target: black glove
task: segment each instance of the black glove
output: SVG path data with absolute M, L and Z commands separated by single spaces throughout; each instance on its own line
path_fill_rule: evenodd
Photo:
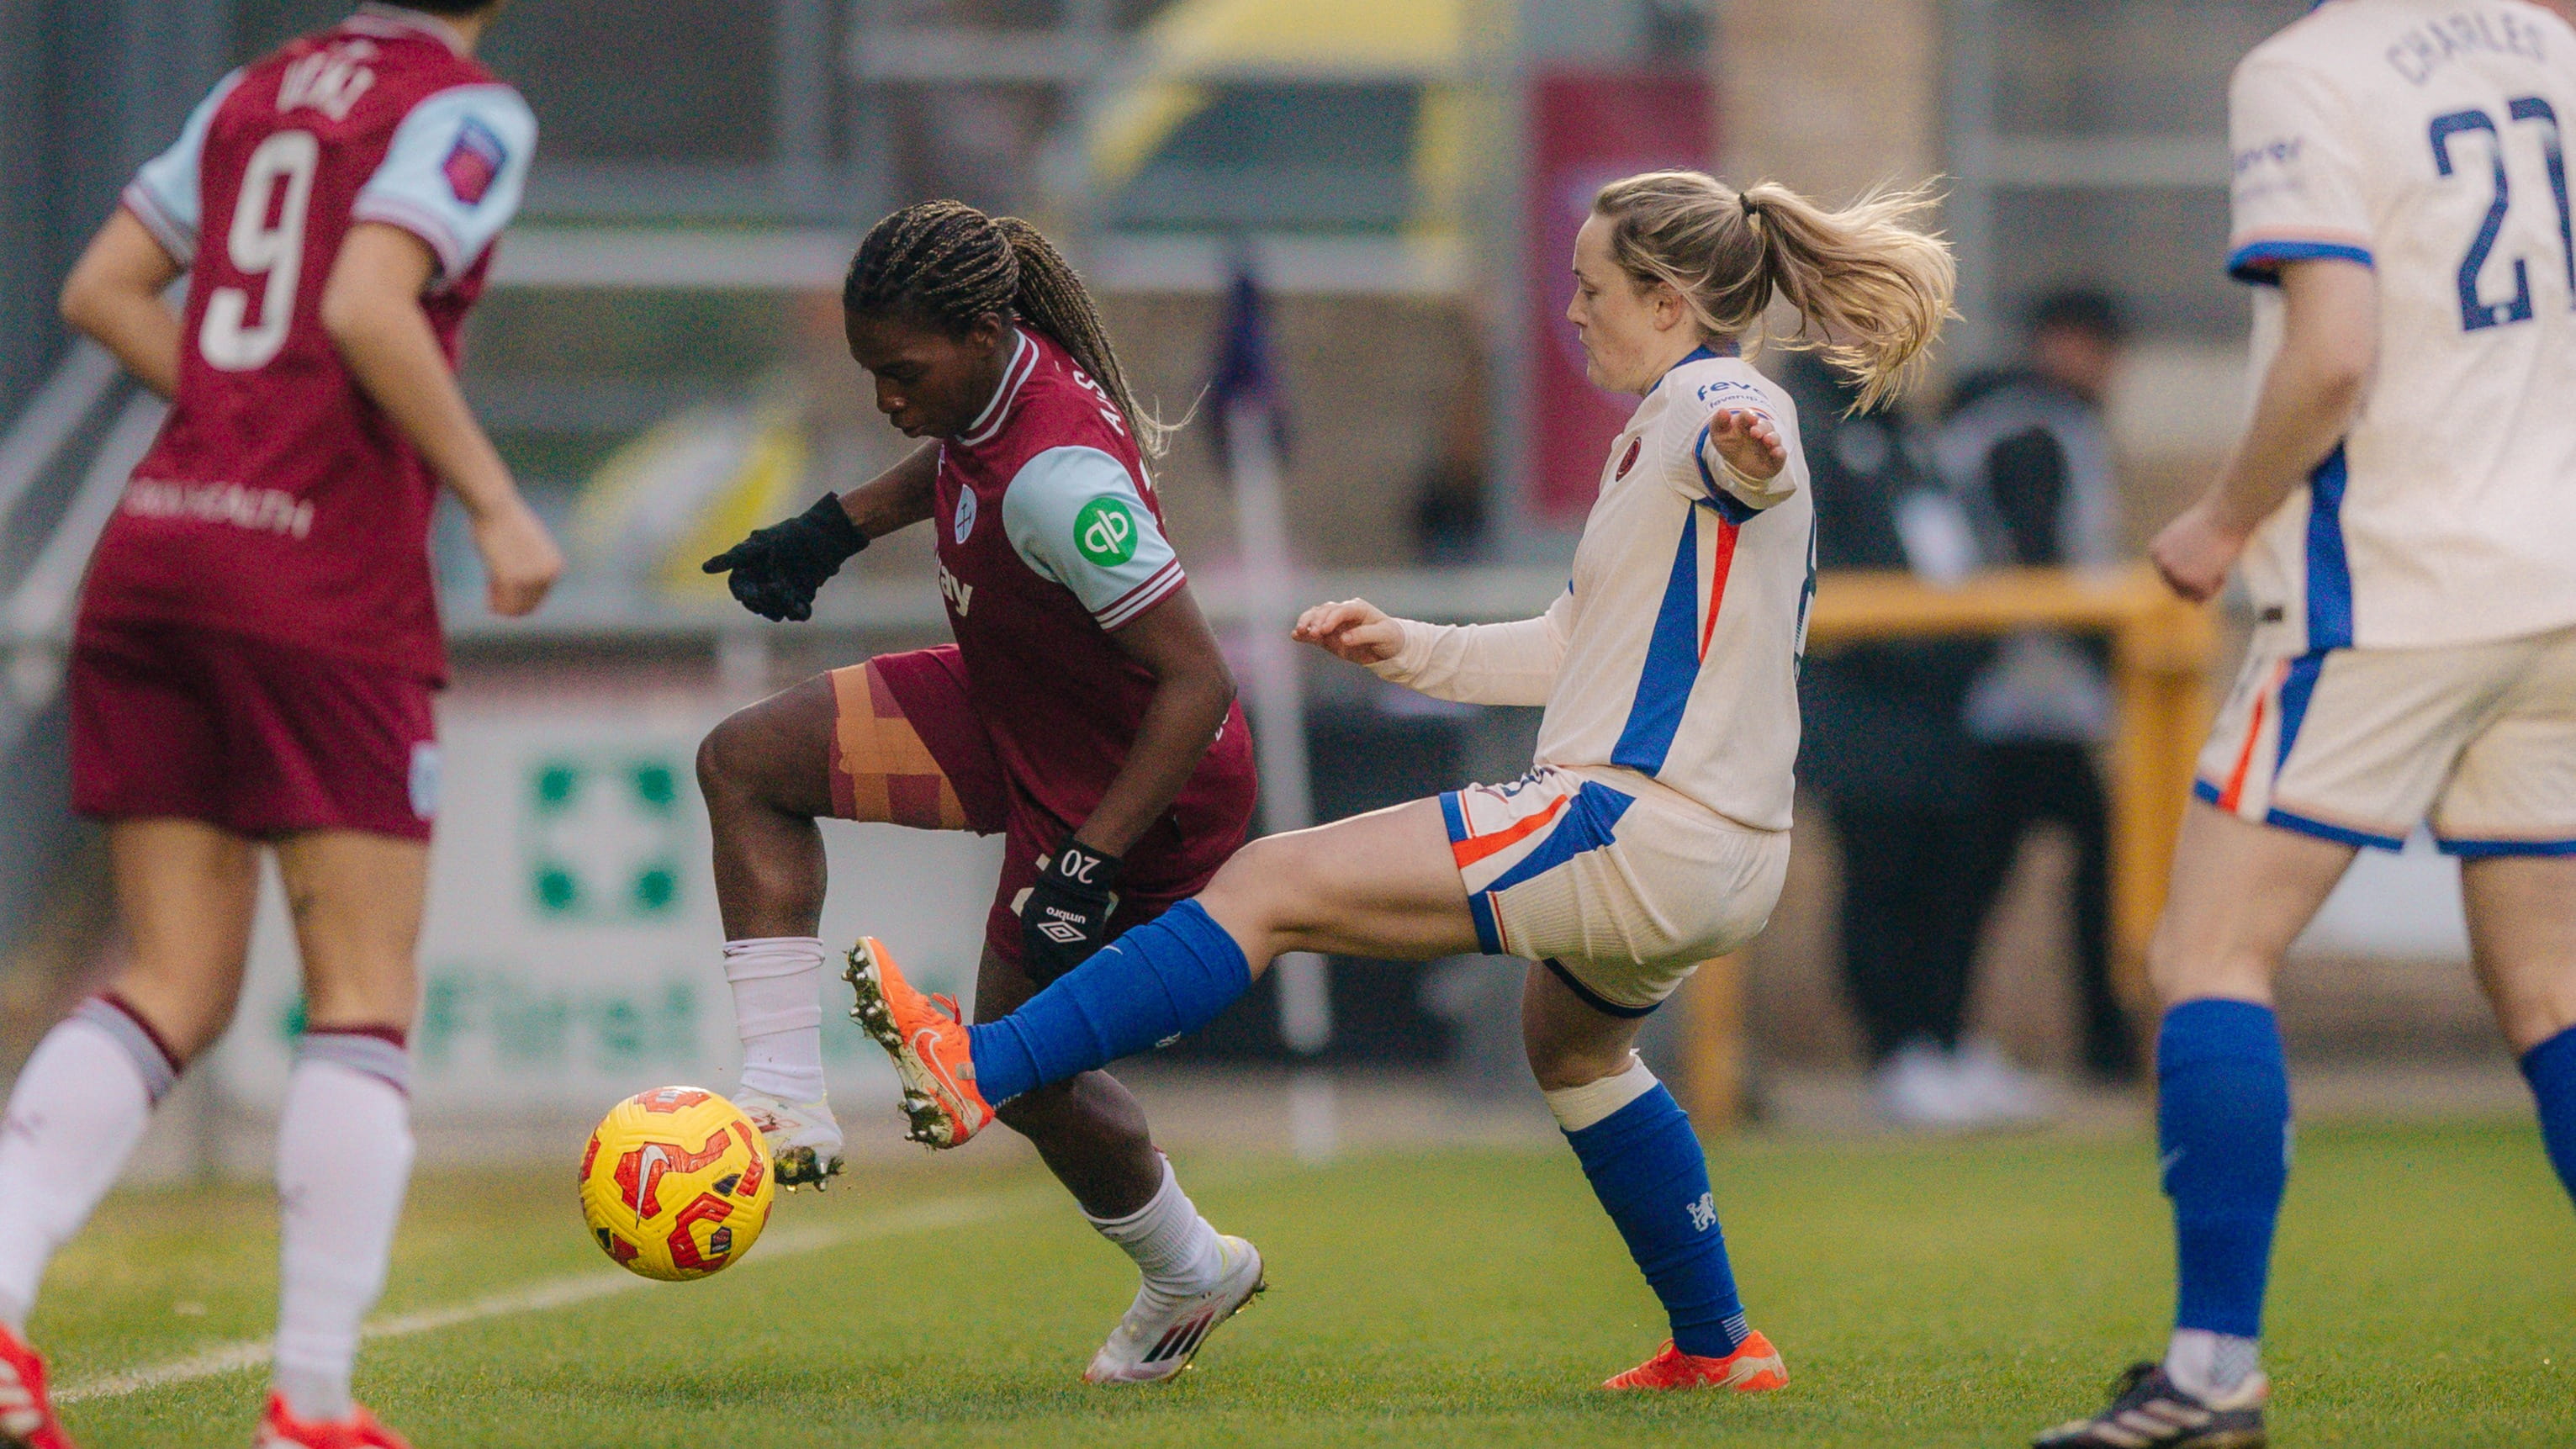
M 870 540 L 850 519 L 836 495 L 828 494 L 800 515 L 752 532 L 746 539 L 701 565 L 706 574 L 731 572 L 727 583 L 733 596 L 751 612 L 772 620 L 808 620 L 816 591 L 837 572 L 843 562 L 865 548 Z
M 1107 939 L 1106 925 L 1119 900 L 1113 889 L 1122 868 L 1121 861 L 1068 838 L 1051 856 L 1040 859 L 1040 875 L 1021 905 L 1025 967 L 1031 979 L 1041 986 L 1051 982 L 1096 952 Z

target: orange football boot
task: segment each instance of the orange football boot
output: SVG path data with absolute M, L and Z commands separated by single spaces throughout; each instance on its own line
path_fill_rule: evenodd
M 1752 1331 L 1732 1354 L 1721 1357 L 1702 1357 L 1681 1352 L 1669 1338 L 1653 1358 L 1604 1382 L 1602 1387 L 1616 1390 L 1641 1389 L 1659 1390 L 1725 1388 L 1741 1393 L 1765 1392 L 1784 1387 L 1789 1380 L 1778 1352 L 1763 1334 Z
M 302 1421 L 293 1416 L 282 1393 L 271 1392 L 254 1449 L 410 1449 L 406 1441 L 382 1425 L 365 1408 L 354 1406 L 347 1420 L 323 1423 Z
M 14 1332 L 0 1325 L 0 1449 L 72 1449 L 72 1443 L 50 1407 L 43 1359 Z
M 924 995 L 908 985 L 883 942 L 865 936 L 849 951 L 844 976 L 856 995 L 850 1014 L 890 1055 L 904 1087 L 901 1111 L 909 1119 L 908 1138 L 940 1150 L 961 1145 L 993 1120 L 995 1114 L 976 1086 L 969 1034 L 953 997 Z

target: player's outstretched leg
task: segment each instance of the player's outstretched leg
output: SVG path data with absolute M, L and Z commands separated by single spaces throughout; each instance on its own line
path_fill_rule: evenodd
M 1788 1379 L 1780 1356 L 1765 1336 L 1747 1327 L 1720 1227 L 1703 1151 L 1684 1110 L 1631 1049 L 1644 1012 L 1617 1016 L 1581 998 L 1550 966 L 1532 966 L 1524 996 L 1524 1034 L 1529 1060 L 1549 1105 L 1597 1196 L 1665 1310 L 1673 1335 L 1653 1358 L 1604 1382 L 1613 1390 L 1710 1388 L 1759 1393 L 1784 1386 Z
M 851 951 L 845 976 L 855 995 L 852 1016 L 887 1050 L 901 1077 L 912 1139 L 941 1149 L 961 1145 L 994 1119 L 994 1106 L 1053 1082 L 1064 1081 L 1208 1024 L 1250 988 L 1251 975 L 1245 952 L 1194 900 L 1131 930 L 998 1021 L 970 1026 L 959 1020 L 954 1002 L 913 990 L 882 943 L 869 937 Z

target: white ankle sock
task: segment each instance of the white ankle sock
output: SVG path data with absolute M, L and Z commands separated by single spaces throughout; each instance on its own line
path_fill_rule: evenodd
M 2259 1367 L 2259 1340 L 2194 1329 L 2176 1329 L 2162 1364 L 2168 1376 L 2182 1389 L 2204 1400 L 2228 1395 L 2240 1387 Z
M 1627 1069 L 1584 1085 L 1544 1092 L 1543 1096 L 1564 1132 L 1574 1133 L 1598 1124 L 1655 1088 L 1659 1081 L 1633 1053 Z
M 742 1087 L 792 1102 L 812 1102 L 825 1096 L 818 994 L 825 948 L 819 937 L 750 938 L 726 943 L 723 949 L 745 1060 L 739 1080 Z
M 91 998 L 45 1035 L 17 1079 L 0 1126 L 0 1321 L 22 1334 L 49 1259 L 81 1226 L 116 1180 L 147 1125 L 151 1109 L 175 1082 L 177 1069 L 150 1032 L 122 1008 L 103 998 Z
M 1176 1297 L 1201 1292 L 1215 1286 L 1222 1272 L 1222 1252 L 1215 1229 L 1201 1216 L 1178 1182 L 1176 1174 L 1166 1157 L 1161 1186 L 1147 1205 L 1126 1217 L 1110 1220 L 1086 1218 L 1105 1237 L 1122 1248 L 1141 1269 L 1147 1287 Z
M 407 1097 L 408 1059 L 404 1048 L 388 1035 L 317 1031 L 306 1034 L 290 1077 L 278 1134 L 277 1182 L 281 1201 L 281 1291 L 274 1380 L 297 1420 L 341 1422 L 353 1413 L 349 1388 L 362 1322 L 382 1290 L 413 1156 Z

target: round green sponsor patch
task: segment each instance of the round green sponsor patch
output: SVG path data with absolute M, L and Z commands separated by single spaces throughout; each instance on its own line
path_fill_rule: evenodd
M 1076 546 L 1084 558 L 1101 567 L 1113 567 L 1124 564 L 1134 557 L 1138 541 L 1139 528 L 1133 513 L 1123 501 L 1113 496 L 1102 496 L 1087 503 L 1078 513 L 1074 524 Z

